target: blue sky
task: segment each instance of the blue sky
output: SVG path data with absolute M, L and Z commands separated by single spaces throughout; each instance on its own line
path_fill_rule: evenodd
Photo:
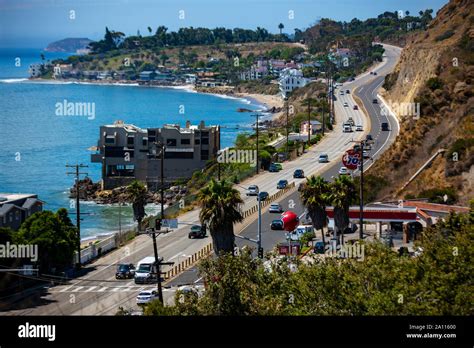
M 349 21 L 353 18 L 366 19 L 387 11 L 407 10 L 414 14 L 431 7 L 435 12 L 449 1 L 445 0 L 0 0 L 0 47 L 44 47 L 50 42 L 68 37 L 87 37 L 94 40 L 102 38 L 105 26 L 128 34 L 136 34 L 139 29 L 142 35 L 148 34 L 147 27 L 151 26 L 154 30 L 158 25 L 164 25 L 173 30 L 188 26 L 213 28 L 217 26 L 249 28 L 264 27 L 271 32 L 278 32 L 277 26 L 281 21 L 285 26 L 284 32 L 293 33 L 295 28 L 305 29 L 319 18 L 328 18 Z M 75 11 L 75 19 L 70 19 L 70 11 Z M 184 19 L 179 19 L 180 11 L 184 11 Z M 288 18 L 293 13 L 293 19 Z

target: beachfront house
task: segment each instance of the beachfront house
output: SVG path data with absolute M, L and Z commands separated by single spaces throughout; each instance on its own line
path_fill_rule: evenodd
M 93 149 L 97 152 L 91 155 L 91 162 L 102 164 L 102 189 L 110 189 L 128 184 L 135 179 L 142 181 L 150 187 L 155 187 L 159 181 L 161 170 L 161 159 L 159 155 L 161 150 L 158 143 L 165 144 L 164 173 L 164 182 L 173 182 L 179 179 L 191 177 L 194 171 L 203 169 L 209 161 L 216 158 L 220 147 L 220 126 L 205 126 L 204 120 L 198 125 L 192 125 L 188 120 L 184 127 L 175 124 L 171 125 L 165 125 L 161 128 L 151 128 L 143 129 L 131 124 L 126 124 L 121 121 L 117 121 L 112 125 L 105 125 L 100 127 L 100 135 L 97 147 Z
M 23 222 L 34 213 L 42 211 L 42 209 L 44 202 L 38 199 L 36 194 L 20 194 L 0 193 L 0 227 L 6 227 L 14 230 L 18 230 Z
M 150 81 L 154 79 L 156 75 L 157 74 L 153 71 L 143 71 L 139 73 L 139 80 L 144 81 Z
M 287 97 L 287 95 L 297 88 L 304 87 L 308 83 L 308 79 L 304 78 L 301 70 L 288 68 L 281 71 L 279 82 L 280 92 L 283 97 Z

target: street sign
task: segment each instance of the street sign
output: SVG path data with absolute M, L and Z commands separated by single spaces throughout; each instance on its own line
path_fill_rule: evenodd
M 360 153 L 355 151 L 351 149 L 351 150 L 346 151 L 342 158 L 342 162 L 344 166 L 348 169 L 353 170 L 357 169 L 360 162 Z

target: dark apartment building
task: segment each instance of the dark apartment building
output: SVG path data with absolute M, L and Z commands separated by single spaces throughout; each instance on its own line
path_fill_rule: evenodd
M 121 121 L 117 121 L 112 125 L 100 126 L 100 137 L 95 152 L 91 157 L 92 163 L 102 163 L 102 181 L 103 189 L 110 189 L 128 184 L 135 179 L 142 181 L 150 187 L 159 183 L 161 172 L 161 144 L 164 144 L 164 182 L 170 182 L 183 178 L 190 178 L 194 171 L 203 169 L 208 161 L 216 158 L 220 149 L 220 126 L 206 126 L 202 120 L 199 125 L 192 125 L 187 121 L 185 127 L 175 124 L 167 124 L 160 128 L 151 128 L 143 129 L 131 124 L 126 124 Z

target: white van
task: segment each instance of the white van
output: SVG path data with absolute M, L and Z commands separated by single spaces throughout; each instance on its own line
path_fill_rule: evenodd
M 344 124 L 343 128 L 343 132 L 347 133 L 348 132 L 352 132 L 352 127 L 348 124 Z
M 292 241 L 299 241 L 302 236 L 306 233 L 313 233 L 314 235 L 314 229 L 312 225 L 300 225 L 293 231 L 288 233 L 288 234 L 291 238 Z
M 155 256 L 150 256 L 152 257 L 147 257 L 141 260 L 137 265 L 135 272 L 134 280 L 136 284 L 150 283 L 157 280 L 156 273 L 157 275 L 155 264 Z

